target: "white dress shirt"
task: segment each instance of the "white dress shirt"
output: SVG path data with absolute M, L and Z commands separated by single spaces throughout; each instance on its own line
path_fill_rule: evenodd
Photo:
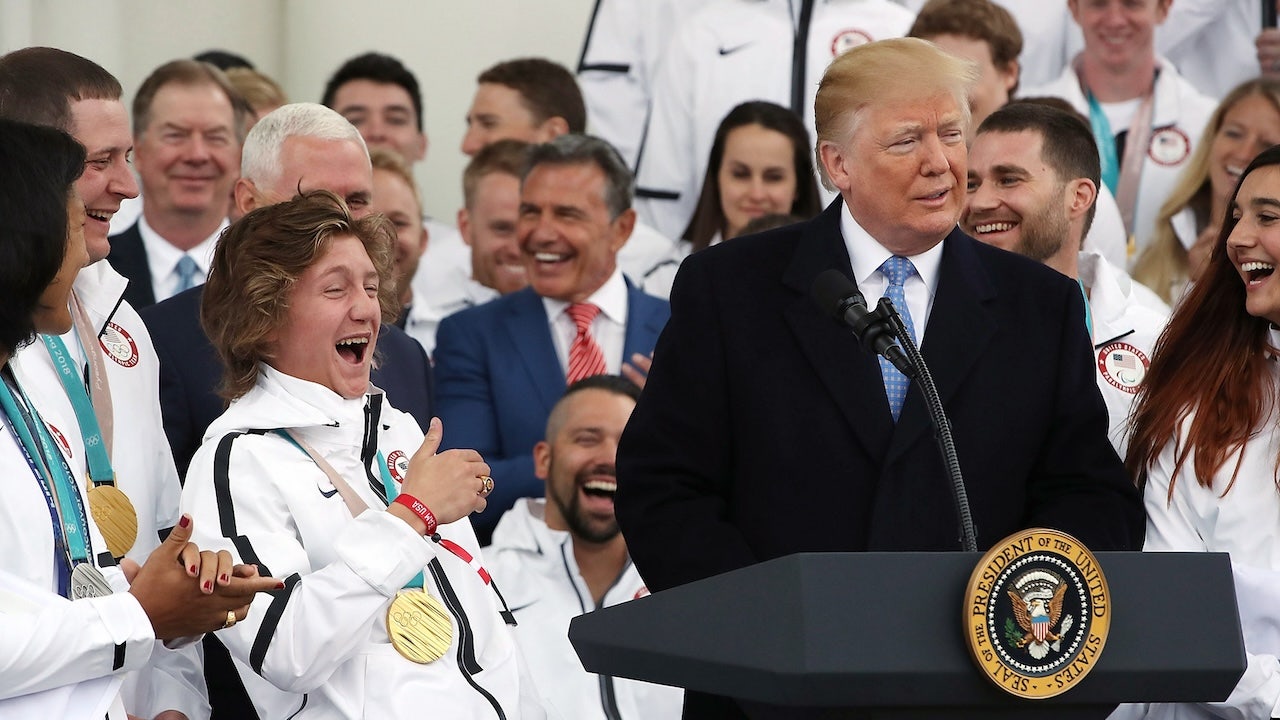
M 607 371 L 611 374 L 619 374 L 623 360 L 628 306 L 628 290 L 621 269 L 615 268 L 614 272 L 605 283 L 583 302 L 599 306 L 601 311 L 592 322 L 590 333 L 602 350 Z M 565 301 L 542 297 L 560 367 L 567 372 L 569 350 L 577 334 L 576 324 L 565 312 L 571 303 Z
M 866 299 L 869 307 L 873 308 L 880 297 L 884 296 L 888 285 L 887 277 L 878 268 L 894 254 L 883 246 L 853 219 L 847 204 L 843 204 L 841 217 L 841 232 L 850 258 L 855 280 L 859 290 Z M 904 282 L 904 292 L 916 337 L 917 345 L 921 344 L 937 288 L 938 276 L 944 240 L 923 253 L 907 257 L 915 267 L 916 273 Z
M 183 256 L 190 256 L 195 262 L 198 270 L 194 285 L 204 284 L 208 274 L 217 240 L 229 223 L 224 219 L 213 234 L 194 247 L 185 252 L 174 246 L 149 226 L 143 214 L 138 217 L 138 227 L 143 243 L 152 280 L 152 285 L 155 301 L 160 302 L 176 294 L 179 287 L 179 278 L 177 266 Z

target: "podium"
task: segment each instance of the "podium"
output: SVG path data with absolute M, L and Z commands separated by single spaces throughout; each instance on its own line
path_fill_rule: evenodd
M 568 635 L 587 671 L 642 680 L 779 706 L 873 709 L 885 717 L 949 717 L 952 710 L 988 717 L 1096 708 L 1105 716 L 1105 708 L 1123 702 L 1184 702 L 1225 700 L 1245 669 L 1245 656 L 1228 554 L 1101 552 L 1096 553 L 1111 591 L 1111 630 L 1097 664 L 1078 686 L 1052 699 L 1026 700 L 1007 695 L 981 674 L 970 656 L 963 637 L 962 608 L 966 582 L 982 555 L 975 553 L 811 553 L 779 558 L 584 615 L 573 621 Z

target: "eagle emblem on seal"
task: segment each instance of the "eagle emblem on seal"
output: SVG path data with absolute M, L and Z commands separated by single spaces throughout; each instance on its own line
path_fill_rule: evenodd
M 1053 573 L 1043 570 L 1033 570 L 1016 579 L 1012 588 L 1007 591 L 1012 604 L 1014 618 L 1022 633 L 1015 646 L 1020 649 L 1025 648 L 1032 657 L 1038 660 L 1043 659 L 1050 650 L 1059 651 L 1061 637 L 1072 627 L 1072 616 L 1063 617 L 1063 603 L 1067 585 Z

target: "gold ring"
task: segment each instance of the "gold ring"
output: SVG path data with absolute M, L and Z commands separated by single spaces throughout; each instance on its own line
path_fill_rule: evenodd
M 482 481 L 482 488 L 478 494 L 482 497 L 486 497 L 491 493 L 495 486 L 493 478 L 487 475 L 479 476 Z
M 228 629 L 234 626 L 237 622 L 236 615 L 234 611 L 228 611 L 226 621 L 223 626 L 223 629 Z

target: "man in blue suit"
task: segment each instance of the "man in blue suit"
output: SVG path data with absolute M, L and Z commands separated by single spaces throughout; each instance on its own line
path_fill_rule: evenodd
M 444 446 L 475 448 L 491 466 L 496 485 L 485 512 L 471 520 L 485 544 L 499 517 L 521 497 L 542 497 L 544 484 L 534 475 L 531 448 L 542 438 L 547 417 L 568 384 L 590 374 L 621 372 L 630 360 L 644 362 L 668 317 L 668 304 L 631 286 L 617 266 L 617 255 L 635 227 L 635 213 L 631 206 L 634 179 L 621 158 L 607 142 L 585 135 L 566 135 L 532 148 L 523 173 L 517 232 L 531 287 L 447 317 L 439 327 L 434 356 L 439 389 L 438 406 L 445 429 Z
M 829 551 L 942 551 L 962 549 L 951 488 L 918 386 L 884 367 L 809 297 L 814 278 L 830 268 L 845 274 L 871 302 L 889 295 L 917 338 L 953 427 L 981 550 L 1022 528 L 1048 526 L 1072 534 L 1093 550 L 1139 549 L 1144 522 L 1140 498 L 1107 438 L 1107 411 L 1096 386 L 1081 291 L 1073 281 L 1025 258 L 980 244 L 956 229 L 966 192 L 967 90 L 976 75 L 973 66 L 915 38 L 860 45 L 831 62 L 815 101 L 818 154 L 825 178 L 842 196 L 812 221 L 734 240 L 688 257 L 673 284 L 671 318 L 656 348 L 647 385 L 619 443 L 616 514 L 634 561 L 651 590 L 658 591 L 793 553 Z M 686 695 L 685 718 L 865 717 L 857 712 L 770 707 L 692 692 Z M 1020 706 L 1010 715 L 993 711 L 984 717 L 1037 717 L 1035 709 Z

